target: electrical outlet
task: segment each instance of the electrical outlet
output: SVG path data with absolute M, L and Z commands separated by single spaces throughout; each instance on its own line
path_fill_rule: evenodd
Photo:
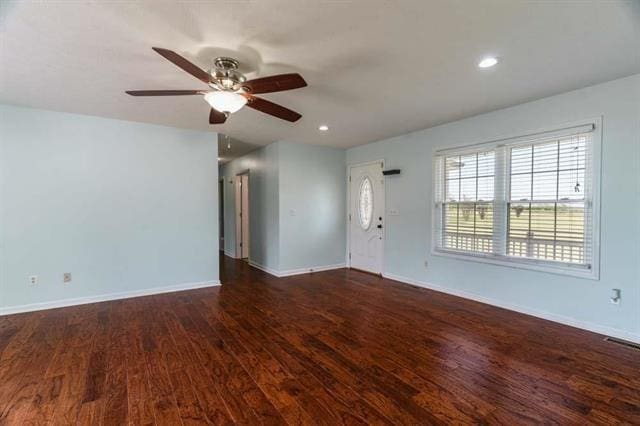
M 28 283 L 31 285 L 36 285 L 38 282 L 38 276 L 36 275 L 32 275 L 28 277 Z
M 620 304 L 621 298 L 621 290 L 619 289 L 612 289 L 610 300 L 612 304 Z
M 63 281 L 64 283 L 68 283 L 72 281 L 72 274 L 69 272 L 63 274 Z

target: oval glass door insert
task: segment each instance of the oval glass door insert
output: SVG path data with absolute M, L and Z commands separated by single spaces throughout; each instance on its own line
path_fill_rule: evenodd
M 363 230 L 368 230 L 371 226 L 373 215 L 373 190 L 372 183 L 369 177 L 365 177 L 362 181 L 360 186 L 358 198 L 358 203 L 359 221 L 360 225 Z

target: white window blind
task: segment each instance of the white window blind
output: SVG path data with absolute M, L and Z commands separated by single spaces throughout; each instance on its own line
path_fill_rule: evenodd
M 591 270 L 595 256 L 593 193 L 594 189 L 593 125 L 583 126 L 515 138 L 459 149 L 440 151 L 434 156 L 434 249 L 439 252 L 470 256 L 502 262 L 515 262 L 561 269 Z
M 490 151 L 459 155 L 444 156 L 444 182 L 445 198 L 442 204 L 444 225 L 443 246 L 449 249 L 491 253 L 493 249 L 493 211 L 494 189 L 494 173 L 495 153 Z

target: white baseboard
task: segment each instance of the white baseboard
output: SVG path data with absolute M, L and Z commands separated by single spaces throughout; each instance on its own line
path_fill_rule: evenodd
M 49 302 L 44 302 L 22 305 L 4 307 L 0 307 L 0 316 L 26 312 L 57 308 L 93 303 L 144 296 L 158 294 L 188 290 L 214 286 L 220 286 L 220 280 L 212 280 L 202 282 L 188 283 L 130 291 L 91 296 L 58 300 Z
M 279 272 L 275 270 L 255 262 L 250 259 L 249 258 L 248 264 L 249 262 L 249 265 L 257 269 L 261 270 L 277 277 L 280 277 Z
M 332 270 L 337 269 L 346 268 L 346 263 L 341 263 L 339 264 L 327 265 L 296 269 L 281 271 L 279 276 L 282 277 L 297 275 L 310 273 L 317 272 Z
M 232 253 L 232 252 L 225 250 L 223 251 L 226 256 L 231 258 L 236 259 L 235 254 Z
M 494 306 L 555 322 L 596 333 L 617 338 L 636 343 L 640 343 L 640 334 L 633 333 L 615 328 L 580 320 L 574 318 L 538 310 L 494 299 L 460 290 L 453 289 L 393 274 L 386 273 L 382 275 L 386 278 L 401 282 L 426 288 L 436 291 Z
M 318 266 L 306 268 L 302 268 L 282 271 L 275 270 L 267 267 L 263 265 L 257 263 L 249 259 L 249 264 L 254 267 L 277 277 L 284 277 L 304 274 L 329 270 L 345 268 L 346 264 L 344 263 L 329 265 Z

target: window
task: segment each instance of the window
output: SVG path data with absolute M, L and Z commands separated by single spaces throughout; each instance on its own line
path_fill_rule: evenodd
M 373 214 L 373 190 L 372 183 L 369 177 L 365 177 L 360 185 L 358 203 L 359 221 L 360 225 L 363 230 L 368 230 L 371 226 Z
M 586 135 L 577 135 L 572 137 L 555 141 L 538 143 L 510 149 L 510 196 L 508 202 L 508 231 L 507 254 L 513 256 L 560 261 L 581 264 L 585 263 L 585 185 Z
M 492 252 L 493 226 L 494 174 L 494 152 L 489 151 L 462 155 L 445 156 L 444 167 L 446 197 L 443 203 L 444 217 L 444 247 L 456 250 L 476 251 L 488 253 Z
M 436 253 L 469 256 L 480 260 L 597 278 L 597 251 L 594 247 L 597 235 L 594 225 L 597 213 L 595 208 L 597 167 L 594 152 L 599 149 L 599 139 L 595 141 L 595 124 L 592 124 L 478 145 L 474 148 L 439 151 L 434 157 L 435 188 L 434 221 L 434 249 Z

